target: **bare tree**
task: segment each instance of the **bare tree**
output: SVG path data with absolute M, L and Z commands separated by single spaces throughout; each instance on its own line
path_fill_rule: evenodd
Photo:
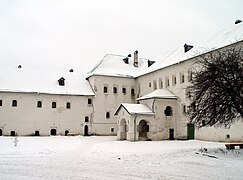
M 243 63 L 242 52 L 241 48 L 235 46 L 224 50 L 220 50 L 212 51 L 204 55 L 201 55 L 199 58 L 198 64 L 200 68 L 194 74 L 192 82 L 190 89 L 193 95 L 191 104 L 189 108 L 189 116 L 192 123 L 199 127 L 206 126 L 221 126 L 230 127 L 231 124 L 236 121 L 241 117 L 243 118 Z

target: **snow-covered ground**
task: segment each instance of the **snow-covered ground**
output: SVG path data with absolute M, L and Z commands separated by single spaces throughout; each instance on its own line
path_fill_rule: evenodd
M 204 179 L 243 179 L 243 150 L 226 151 L 223 143 L 199 141 L 195 140 L 189 141 L 151 141 L 137 142 L 117 141 L 115 137 L 97 137 L 93 136 L 89 137 L 75 136 L 77 137 L 60 137 L 18 137 L 18 143 L 16 147 L 14 145 L 14 137 L 0 137 L 0 180 L 5 179 L 37 180 L 48 179 L 54 180 L 57 179 L 63 179 L 67 180 L 72 179 L 139 179 Z M 207 149 L 207 153 L 199 151 L 202 147 Z

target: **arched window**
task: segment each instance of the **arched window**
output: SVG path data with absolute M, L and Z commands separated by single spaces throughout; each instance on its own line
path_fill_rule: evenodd
M 87 116 L 85 116 L 85 122 L 89 122 L 89 117 Z
M 88 105 L 91 105 L 92 103 L 92 99 L 89 98 L 88 101 Z
M 16 107 L 17 105 L 17 100 L 13 100 L 12 103 L 12 107 Z
M 107 86 L 104 86 L 103 92 L 106 93 L 108 93 L 108 89 Z
M 117 87 L 113 87 L 113 93 L 116 94 L 117 92 Z
M 70 102 L 67 102 L 66 104 L 66 108 L 69 109 L 71 108 L 71 106 Z
M 52 108 L 56 108 L 56 102 L 52 102 Z
M 0 98 L 0 106 L 2 106 L 2 100 Z
M 106 112 L 106 117 L 107 119 L 110 118 L 110 112 Z
M 172 107 L 168 106 L 167 106 L 164 111 L 164 114 L 167 116 L 172 116 Z
M 37 101 L 37 107 L 40 108 L 42 107 L 42 102 L 41 101 Z

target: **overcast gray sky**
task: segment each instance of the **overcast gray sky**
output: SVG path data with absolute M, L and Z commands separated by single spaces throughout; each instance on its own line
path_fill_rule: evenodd
M 19 64 L 26 68 L 67 69 L 73 68 L 83 73 L 87 72 L 107 53 L 126 55 L 137 50 L 139 51 L 139 56 L 152 59 L 160 55 L 169 50 L 175 49 L 185 43 L 193 44 L 199 40 L 205 38 L 223 28 L 226 28 L 234 24 L 234 20 L 243 18 L 243 0 L 135 0 L 0 0 L 0 66 L 11 66 L 15 67 Z

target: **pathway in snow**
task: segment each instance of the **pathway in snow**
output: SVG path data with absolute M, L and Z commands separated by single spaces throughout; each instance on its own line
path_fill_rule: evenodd
M 224 150 L 224 143 L 220 143 L 200 141 L 164 141 L 138 142 L 116 141 L 114 137 L 86 137 L 79 136 L 75 137 L 19 137 L 18 147 L 14 147 L 14 138 L 8 137 L 0 137 L 0 180 L 5 179 L 19 179 L 23 180 L 34 179 L 66 179 L 128 179 L 242 179 L 243 173 L 243 151 L 232 151 L 228 152 Z M 218 158 L 205 156 L 198 150 L 202 147 L 207 149 L 209 154 Z

